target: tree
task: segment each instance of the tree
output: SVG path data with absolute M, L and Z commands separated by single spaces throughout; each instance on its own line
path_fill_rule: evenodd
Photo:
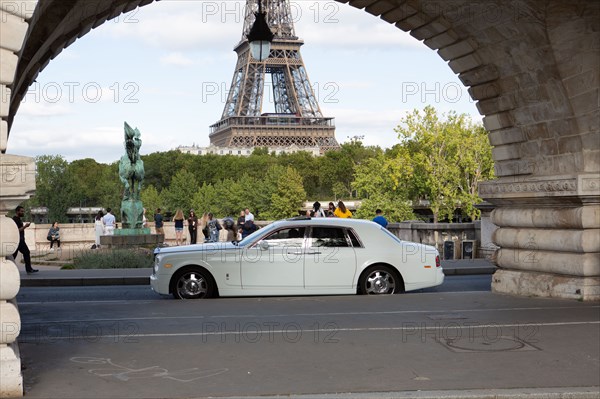
M 365 160 L 362 164 L 357 166 L 355 172 L 355 179 L 352 185 L 357 191 L 359 198 L 362 198 L 362 204 L 355 214 L 357 218 L 370 219 L 374 217 L 376 209 L 380 208 L 391 222 L 396 221 L 410 220 L 414 219 L 411 203 L 408 196 L 408 189 L 405 176 L 409 175 L 410 165 L 402 162 L 397 163 L 395 159 L 391 159 L 380 153 L 378 156 Z
M 63 222 L 67 222 L 67 208 L 79 204 L 74 202 L 73 195 L 73 187 L 72 180 L 68 172 L 68 162 L 61 156 L 55 156 L 46 155 L 36 157 L 36 195 L 28 202 L 28 206 L 44 206 L 48 208 L 48 219 L 52 222 L 56 221 Z
M 479 182 L 492 179 L 494 178 L 494 164 L 492 156 L 491 146 L 488 139 L 487 131 L 481 126 L 472 126 L 470 129 L 463 130 L 460 138 L 464 147 L 469 149 L 469 151 L 463 151 L 459 154 L 458 165 L 461 172 L 459 182 L 461 209 L 464 215 L 468 216 L 472 220 L 478 219 L 482 212 L 474 206 L 482 201 L 478 194 L 478 188 Z
M 203 183 L 193 196 L 192 203 L 193 208 L 196 210 L 197 215 L 201 215 L 205 212 L 210 212 L 218 206 L 219 200 L 215 187 L 211 184 Z
M 154 214 L 155 210 L 159 208 L 164 208 L 163 201 L 158 191 L 153 185 L 150 185 L 144 188 L 143 187 L 141 194 L 140 193 L 142 203 L 144 207 L 147 211 L 147 216 Z
M 98 183 L 98 177 L 102 175 L 101 166 L 96 161 L 88 157 L 87 159 L 77 160 L 68 164 L 68 169 L 71 176 L 74 189 L 74 196 L 79 199 L 78 203 L 81 203 L 87 206 L 96 206 L 101 193 Z
M 162 197 L 165 203 L 165 207 L 170 211 L 174 213 L 177 209 L 188 210 L 193 202 L 194 193 L 196 193 L 198 184 L 194 175 L 185 169 L 181 169 L 176 172 L 171 181 L 169 186 L 161 192 Z
M 354 179 L 354 168 L 365 160 L 381 153 L 381 149 L 373 147 L 364 147 L 359 137 L 355 137 L 348 143 L 341 144 L 340 149 L 335 151 L 328 151 L 320 160 L 320 168 L 321 186 L 329 188 L 329 192 L 324 195 L 334 195 L 337 197 L 352 197 L 352 183 Z
M 301 207 L 306 198 L 306 193 L 303 187 L 303 180 L 301 175 L 292 166 L 285 167 L 272 168 L 269 172 L 277 176 L 277 182 L 275 191 L 271 194 L 271 205 L 267 212 L 263 214 L 266 218 L 273 219 L 278 219 L 287 218 L 298 215 L 298 211 Z
M 435 223 L 441 218 L 452 220 L 455 208 L 462 203 L 470 210 L 474 204 L 481 201 L 476 192 L 476 184 L 473 179 L 491 177 L 491 147 L 479 129 L 471 123 L 467 116 L 450 112 L 445 119 L 440 119 L 434 107 L 426 106 L 422 114 L 418 109 L 406 116 L 395 130 L 402 141 L 401 148 L 393 149 L 399 162 L 408 162 L 413 166 L 410 175 L 404 173 L 404 178 L 410 179 L 411 191 L 410 195 L 413 200 L 425 199 L 429 201 Z M 485 161 L 478 172 L 473 163 L 481 161 Z

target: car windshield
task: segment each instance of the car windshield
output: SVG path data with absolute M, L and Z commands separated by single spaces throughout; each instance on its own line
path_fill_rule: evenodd
M 263 236 L 268 233 L 277 228 L 281 224 L 280 223 L 276 223 L 272 223 L 265 227 L 258 230 L 257 230 L 240 241 L 236 244 L 242 247 L 250 244 L 256 241 L 258 236 Z

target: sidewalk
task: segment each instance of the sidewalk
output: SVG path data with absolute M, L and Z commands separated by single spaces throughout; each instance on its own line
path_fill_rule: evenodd
M 21 286 L 25 287 L 46 286 L 90 286 L 113 285 L 150 285 L 149 279 L 152 273 L 152 268 L 130 269 L 91 269 L 69 270 L 61 270 L 59 265 L 55 266 L 34 265 L 32 266 L 40 272 L 33 274 L 26 274 L 23 264 L 18 263 L 18 267 L 21 275 Z M 442 261 L 442 265 L 445 275 L 464 275 L 493 274 L 496 268 L 492 263 L 484 259 L 476 259 L 472 260 L 450 260 Z

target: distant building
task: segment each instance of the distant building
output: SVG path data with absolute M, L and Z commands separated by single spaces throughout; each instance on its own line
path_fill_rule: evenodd
M 180 146 L 175 149 L 183 153 L 197 155 L 206 155 L 210 154 L 217 155 L 250 156 L 256 147 L 224 147 L 212 145 L 207 147 L 201 147 L 194 145 L 190 146 Z M 302 147 L 294 145 L 283 147 L 266 147 L 269 154 L 274 153 L 277 155 L 284 154 L 290 154 L 300 152 L 307 152 L 314 156 L 320 156 L 321 152 L 319 147 Z

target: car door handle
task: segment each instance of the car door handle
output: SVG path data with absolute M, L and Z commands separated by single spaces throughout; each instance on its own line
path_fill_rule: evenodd
M 307 255 L 321 254 L 321 252 L 319 251 L 314 251 L 316 252 L 310 251 L 312 252 L 307 252 Z
M 301 251 L 288 251 L 287 254 L 294 255 L 301 255 L 304 253 Z

